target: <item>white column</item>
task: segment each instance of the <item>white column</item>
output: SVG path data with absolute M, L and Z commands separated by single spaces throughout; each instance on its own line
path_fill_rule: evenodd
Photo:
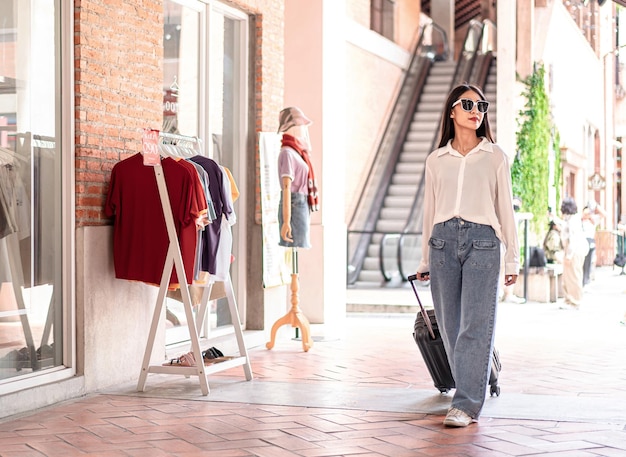
M 321 195 L 321 210 L 311 214 L 311 250 L 301 250 L 299 255 L 300 279 L 299 283 L 300 307 L 311 323 L 324 323 L 325 336 L 340 330 L 345 316 L 346 294 L 346 280 L 345 169 L 346 122 L 344 109 L 345 103 L 345 0 L 285 0 L 285 83 L 284 106 L 298 106 L 313 122 L 309 129 L 313 149 L 311 157 Z M 319 336 L 313 328 L 312 336 Z
M 516 153 L 516 123 L 517 111 L 515 102 L 517 93 L 516 84 L 516 28 L 517 0 L 498 0 L 497 9 L 497 101 L 499 109 L 497 111 L 497 142 L 509 156 L 512 160 Z
M 434 23 L 443 28 L 446 33 L 448 41 L 450 59 L 454 59 L 455 53 L 455 0 L 439 0 L 431 2 L 431 17 Z

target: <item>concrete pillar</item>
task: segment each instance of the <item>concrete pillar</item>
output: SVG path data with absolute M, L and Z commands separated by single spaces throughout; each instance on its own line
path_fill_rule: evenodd
M 431 17 L 435 24 L 443 28 L 447 36 L 448 42 L 450 59 L 454 59 L 455 53 L 455 0 L 439 0 L 437 1 L 431 2 Z
M 512 160 L 515 155 L 516 151 L 516 121 L 517 111 L 515 107 L 516 91 L 516 26 L 517 2 L 513 0 L 498 0 L 497 9 L 497 104 L 502 108 L 497 110 L 497 141 Z
M 534 0 L 517 0 L 517 71 L 521 79 L 524 79 L 532 73 L 534 61 L 533 49 L 534 43 Z
M 284 106 L 299 106 L 313 122 L 309 129 L 312 146 L 312 161 L 321 195 L 321 211 L 312 213 L 311 226 L 311 249 L 299 251 L 299 279 L 300 307 L 311 323 L 324 323 L 325 337 L 329 333 L 340 332 L 345 318 L 346 300 L 346 236 L 345 211 L 345 143 L 346 139 L 345 98 L 345 0 L 285 0 L 285 85 Z

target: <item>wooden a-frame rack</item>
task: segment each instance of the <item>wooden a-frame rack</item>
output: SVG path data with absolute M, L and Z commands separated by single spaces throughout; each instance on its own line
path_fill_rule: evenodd
M 169 241 L 169 245 L 164 266 L 155 308 L 138 383 L 137 391 L 144 391 L 148 373 L 156 373 L 182 375 L 186 377 L 198 376 L 202 394 L 205 396 L 209 394 L 207 375 L 228 369 L 237 366 L 243 366 L 246 380 L 250 381 L 252 377 L 252 370 L 244 340 L 242 328 L 230 276 L 224 281 L 224 288 L 239 349 L 239 356 L 229 360 L 208 365 L 204 364 L 198 336 L 203 323 L 212 286 L 212 282 L 207 285 L 204 290 L 196 321 L 194 323 L 191 299 L 174 222 L 165 179 L 161 165 L 155 165 L 154 170 L 165 219 Z M 191 343 L 191 350 L 196 361 L 196 366 L 175 366 L 149 365 L 157 329 L 160 320 L 173 266 L 178 276 Z

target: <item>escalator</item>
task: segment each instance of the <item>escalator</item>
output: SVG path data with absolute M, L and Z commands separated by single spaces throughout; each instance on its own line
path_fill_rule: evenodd
M 472 21 L 469 26 L 463 49 L 457 62 L 431 56 L 423 57 L 419 71 L 421 83 L 406 91 L 414 91 L 412 109 L 404 111 L 404 129 L 396 133 L 396 144 L 386 153 L 387 165 L 382 171 L 372 167 L 379 181 L 368 179 L 370 187 L 365 189 L 360 202 L 370 202 L 367 211 L 357 211 L 349 227 L 348 236 L 348 282 L 350 286 L 365 288 L 369 287 L 394 286 L 402 283 L 407 275 L 414 272 L 421 257 L 421 227 L 424 169 L 426 157 L 435 148 L 438 141 L 441 108 L 451 87 L 466 81 L 484 88 L 486 97 L 495 103 L 495 64 L 493 39 L 495 35 L 495 26 L 489 21 Z M 425 54 L 423 49 L 417 48 L 416 55 Z M 490 120 L 495 118 L 493 107 L 490 111 Z M 429 31 L 432 37 L 433 31 L 439 34 L 444 32 L 434 29 Z M 394 109 L 392 117 L 401 115 Z

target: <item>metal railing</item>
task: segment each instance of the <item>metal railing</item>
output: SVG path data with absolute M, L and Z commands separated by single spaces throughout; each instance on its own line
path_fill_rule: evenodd
M 384 198 L 390 185 L 396 163 L 410 126 L 411 119 L 421 93 L 424 82 L 433 61 L 447 59 L 448 55 L 447 39 L 444 31 L 433 22 L 420 28 L 418 39 L 398 95 L 371 167 L 348 229 L 347 238 L 348 284 L 354 283 L 360 272 L 373 236 L 378 233 L 375 229 L 383 204 Z M 357 236 L 357 242 L 351 245 L 350 240 L 351 236 Z
M 415 272 L 421 257 L 423 204 L 425 173 L 425 168 L 422 173 L 406 224 L 401 233 L 386 232 L 382 234 L 379 251 L 379 262 L 380 270 L 384 280 L 388 282 L 397 274 L 404 282 L 407 276 Z M 488 75 L 490 60 L 496 47 L 495 38 L 495 24 L 489 20 L 480 21 L 472 20 L 469 25 L 464 42 L 463 50 L 460 55 L 450 89 L 459 84 L 466 82 L 483 86 Z M 430 150 L 432 151 L 438 147 L 440 122 L 434 135 Z
M 495 25 L 492 21 L 486 20 L 482 22 L 472 20 L 469 24 L 461 54 L 450 86 L 450 90 L 457 85 L 466 82 L 483 85 L 487 75 L 486 71 L 482 70 L 483 54 L 488 53 L 495 47 Z M 423 208 L 425 173 L 425 169 L 423 170 L 403 234 L 399 239 L 397 259 L 398 263 L 397 270 L 403 280 L 415 271 L 418 265 L 417 261 L 413 260 L 421 257 L 421 232 L 423 216 Z M 435 150 L 438 146 L 440 131 L 440 122 L 431 145 L 430 151 Z M 475 71 L 476 67 L 481 67 L 480 73 Z

